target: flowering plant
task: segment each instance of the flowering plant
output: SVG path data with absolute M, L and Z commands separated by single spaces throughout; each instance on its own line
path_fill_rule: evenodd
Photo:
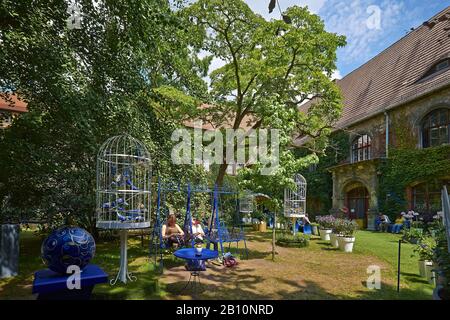
M 430 261 L 433 259 L 433 255 L 434 249 L 436 246 L 436 242 L 433 238 L 429 237 L 425 238 L 422 238 L 414 249 L 413 251 L 419 255 L 419 259 L 423 261 Z
M 317 223 L 319 224 L 320 228 L 325 229 L 332 229 L 334 225 L 336 218 L 331 215 L 326 215 L 324 216 L 317 216 L 316 219 Z
M 345 237 L 353 237 L 354 234 L 358 227 L 358 224 L 353 220 L 345 219 L 341 219 L 343 220 L 341 223 L 341 234 Z

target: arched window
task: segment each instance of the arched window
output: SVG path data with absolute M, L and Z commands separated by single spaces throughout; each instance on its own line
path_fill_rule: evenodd
M 450 114 L 449 109 L 441 108 L 443 109 L 437 109 L 431 112 L 423 119 L 422 124 L 422 147 L 424 148 L 436 146 L 444 144 L 450 143 Z
M 352 163 L 356 162 L 371 159 L 371 139 L 369 135 L 365 134 L 364 134 L 355 139 L 353 143 L 352 144 Z

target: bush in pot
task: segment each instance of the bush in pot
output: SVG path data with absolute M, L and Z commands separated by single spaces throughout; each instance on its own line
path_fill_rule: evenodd
M 343 227 L 344 222 L 345 224 L 345 220 L 341 218 L 336 218 L 333 223 L 332 232 L 330 235 L 330 240 L 331 244 L 334 248 L 338 248 L 339 246 L 338 236 L 339 237 L 343 236 L 342 235 Z
M 335 222 L 335 218 L 331 215 L 326 215 L 324 216 L 320 216 L 316 217 L 316 220 L 319 225 L 319 232 L 322 240 L 326 241 L 330 241 L 330 235 L 332 231 L 334 220 Z
M 414 249 L 413 252 L 419 255 L 418 267 L 419 265 L 419 273 L 421 277 L 426 277 L 426 266 L 428 265 L 432 266 L 433 255 L 434 249 L 436 245 L 436 241 L 432 238 L 428 237 L 429 238 L 422 238 Z
M 338 237 L 339 248 L 343 251 L 346 252 L 352 252 L 353 250 L 353 246 L 355 241 L 355 237 L 354 234 L 358 227 L 358 225 L 355 220 L 342 219 L 341 226 L 341 235 L 343 236 Z

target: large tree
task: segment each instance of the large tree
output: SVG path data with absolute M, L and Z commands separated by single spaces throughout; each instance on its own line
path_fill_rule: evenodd
M 94 226 L 96 153 L 101 143 L 109 136 L 126 132 L 144 141 L 152 152 L 154 168 L 162 175 L 181 175 L 198 177 L 194 169 L 170 166 L 171 132 L 178 124 L 173 115 L 171 101 L 179 98 L 181 92 L 200 99 L 207 87 L 202 79 L 206 65 L 197 57 L 198 45 L 190 36 L 186 27 L 185 17 L 180 14 L 181 1 L 155 0 L 125 1 L 101 1 L 79 0 L 81 19 L 79 26 L 77 15 L 73 25 L 67 0 L 5 1 L 0 3 L 0 95 L 6 100 L 15 94 L 27 103 L 29 112 L 16 120 L 11 127 L 0 134 L 0 213 L 4 219 L 38 219 L 57 224 L 62 223 L 67 215 L 73 216 L 78 223 L 87 227 Z
M 191 27 L 203 36 L 203 49 L 208 57 L 219 59 L 225 64 L 210 73 L 209 107 L 204 109 L 204 119 L 218 127 L 225 122 L 229 122 L 234 129 L 249 125 L 251 129 L 267 128 L 280 130 L 280 167 L 272 174 L 274 192 L 286 184 L 294 173 L 311 162 L 317 160 L 316 153 L 325 149 L 327 136 L 340 113 L 341 107 L 339 90 L 331 79 L 331 75 L 336 68 L 336 49 L 346 44 L 344 37 L 326 31 L 323 22 L 318 15 L 312 14 L 305 8 L 295 6 L 287 9 L 284 13 L 285 19 L 267 21 L 253 11 L 241 0 L 199 0 L 185 10 L 192 22 Z M 292 139 L 296 135 L 311 137 L 309 146 L 313 152 L 307 157 L 297 158 L 291 153 Z M 258 163 L 246 171 L 247 176 L 251 175 L 253 188 L 257 185 L 268 185 L 267 177 L 257 176 L 262 164 Z M 225 158 L 218 171 L 216 182 L 222 183 L 228 164 Z M 305 112 L 299 112 L 298 108 L 305 102 L 312 99 L 316 102 Z

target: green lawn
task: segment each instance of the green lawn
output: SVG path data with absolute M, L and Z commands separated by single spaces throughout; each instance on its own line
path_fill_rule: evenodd
M 431 299 L 433 287 L 424 279 L 418 276 L 417 257 L 411 257 L 414 245 L 402 243 L 401 284 L 400 295 L 396 291 L 396 283 L 398 235 L 365 231 L 358 231 L 354 253 L 348 254 L 332 249 L 329 244 L 315 237 L 307 248 L 277 248 L 278 254 L 275 262 L 270 261 L 270 232 L 264 233 L 248 232 L 248 243 L 250 253 L 249 260 L 241 260 L 237 269 L 230 271 L 217 267 L 206 271 L 205 292 L 199 297 L 207 299 L 236 299 L 263 298 L 288 299 Z M 138 277 L 138 281 L 112 287 L 108 284 L 96 286 L 93 295 L 93 299 L 190 299 L 190 296 L 179 297 L 173 293 L 174 286 L 181 285 L 187 273 L 180 269 L 184 263 L 170 256 L 166 256 L 164 276 L 157 273 L 148 256 L 148 239 L 142 247 L 139 238 L 129 240 L 129 269 Z M 16 277 L 0 280 L 0 299 L 32 299 L 31 286 L 34 271 L 44 267 L 39 256 L 41 240 L 28 231 L 23 231 L 21 235 L 20 275 Z M 93 262 L 105 269 L 113 277 L 117 271 L 119 263 L 119 240 L 97 243 L 97 252 Z M 382 265 L 382 290 L 369 290 L 364 286 L 367 278 L 366 267 L 372 264 Z

